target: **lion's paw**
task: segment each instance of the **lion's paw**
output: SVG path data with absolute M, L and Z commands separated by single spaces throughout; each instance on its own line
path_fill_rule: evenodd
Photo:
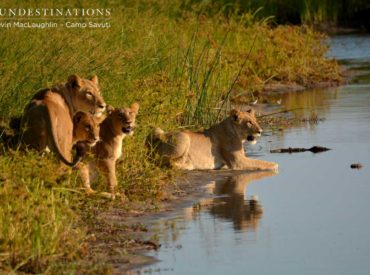
M 85 189 L 86 194 L 89 195 L 94 194 L 97 192 L 95 190 L 90 187 L 89 187 Z

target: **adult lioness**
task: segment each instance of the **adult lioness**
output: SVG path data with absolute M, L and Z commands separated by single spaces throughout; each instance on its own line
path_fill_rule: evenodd
M 48 148 L 57 154 L 60 158 L 62 162 L 70 166 L 74 166 L 78 161 L 78 158 L 71 162 L 72 156 L 71 152 L 73 143 L 73 116 L 79 111 L 87 112 L 99 117 L 105 109 L 106 105 L 100 93 L 98 83 L 98 79 L 95 75 L 91 80 L 82 79 L 76 75 L 70 75 L 66 84 L 60 84 L 55 86 L 50 89 L 43 89 L 36 93 L 29 104 L 25 108 L 21 121 L 21 139 L 24 144 L 31 148 L 41 151 Z
M 206 130 L 197 132 L 186 131 L 166 133 L 157 127 L 148 138 L 148 142 L 154 151 L 158 153 L 167 162 L 171 165 L 183 170 L 204 169 L 219 169 L 226 165 L 229 169 L 242 170 L 278 170 L 278 164 L 265 161 L 247 158 L 243 149 L 243 142 L 246 140 L 254 142 L 256 138 L 261 135 L 262 130 L 255 117 L 253 109 L 243 113 L 235 109 L 231 111 L 230 116 L 223 121 Z
M 139 108 L 139 103 L 134 103 L 128 108 L 116 108 L 112 110 L 101 124 L 100 127 L 100 139 L 97 143 L 96 146 L 91 149 L 91 156 L 86 156 L 86 160 L 79 164 L 82 179 L 87 192 L 90 193 L 94 192 L 90 184 L 93 179 L 96 175 L 98 169 L 104 174 L 107 179 L 110 191 L 107 196 L 114 198 L 115 187 L 117 186 L 116 171 L 116 161 L 122 156 L 122 139 L 128 135 L 133 135 L 133 131 L 135 127 L 135 121 Z

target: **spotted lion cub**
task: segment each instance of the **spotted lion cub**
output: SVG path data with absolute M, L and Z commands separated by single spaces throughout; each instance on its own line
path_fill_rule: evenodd
M 104 196 L 115 199 L 115 189 L 117 185 L 116 172 L 116 161 L 122 156 L 122 142 L 125 137 L 129 135 L 133 135 L 133 131 L 135 127 L 135 121 L 139 108 L 139 103 L 134 103 L 128 108 L 116 108 L 110 111 L 108 115 L 100 125 L 100 130 L 99 137 L 100 139 L 94 147 L 90 149 L 90 156 L 86 156 L 86 161 L 82 161 L 79 166 L 83 182 L 87 192 L 91 194 L 95 192 L 90 185 L 96 176 L 98 170 L 103 173 L 107 180 L 109 187 L 110 193 L 103 193 Z

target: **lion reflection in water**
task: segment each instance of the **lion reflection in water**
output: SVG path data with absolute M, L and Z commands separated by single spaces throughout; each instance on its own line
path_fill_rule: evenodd
M 260 219 L 262 218 L 263 210 L 261 203 L 254 197 L 247 199 L 247 187 L 249 183 L 271 176 L 276 175 L 276 173 L 269 171 L 263 171 L 259 172 L 252 172 L 229 176 L 225 179 L 213 181 L 212 183 L 207 186 L 209 191 L 220 197 L 208 199 L 202 199 L 196 207 L 187 208 L 185 211 L 187 219 L 195 219 L 199 210 L 204 208 L 208 210 L 208 212 L 217 218 L 232 221 L 234 230 L 241 231 L 256 231 L 258 228 Z

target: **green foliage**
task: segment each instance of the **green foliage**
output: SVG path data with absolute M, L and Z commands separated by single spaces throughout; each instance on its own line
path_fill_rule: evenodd
M 61 176 L 54 172 L 58 170 L 58 164 L 36 154 L 23 155 L 19 153 L 10 153 L 0 158 L 0 270 L 10 271 L 37 272 L 45 271 L 48 265 L 58 259 L 75 259 L 82 250 L 84 227 L 76 227 L 79 218 L 70 207 L 78 205 L 79 196 L 77 190 L 73 190 L 75 175 Z

